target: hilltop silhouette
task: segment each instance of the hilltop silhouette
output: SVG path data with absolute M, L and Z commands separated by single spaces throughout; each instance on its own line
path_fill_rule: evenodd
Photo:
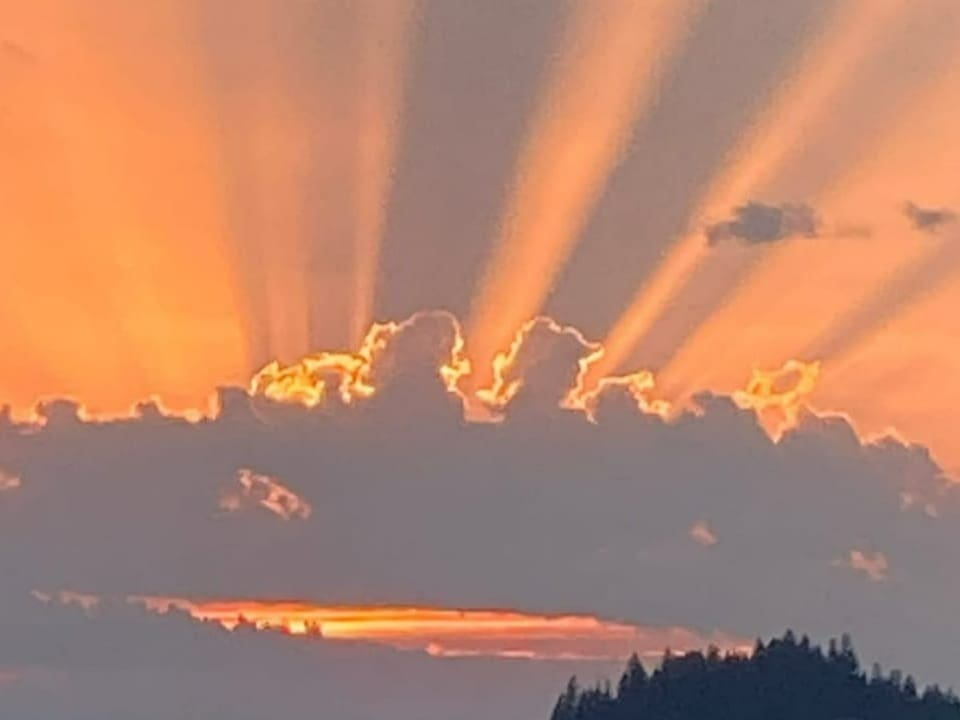
M 849 637 L 830 642 L 827 652 L 789 632 L 765 645 L 759 640 L 752 655 L 722 654 L 716 649 L 673 656 L 668 649 L 659 668 L 649 674 L 635 654 L 631 657 L 615 691 L 608 684 L 582 689 L 573 677 L 555 706 L 550 720 L 960 720 L 960 702 L 952 691 L 944 692 L 934 685 L 919 693 L 915 680 L 895 669 L 886 674 L 875 664 L 869 676 L 862 671 Z

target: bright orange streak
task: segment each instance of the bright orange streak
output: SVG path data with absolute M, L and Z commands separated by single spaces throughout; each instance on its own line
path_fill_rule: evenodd
M 682 627 L 646 627 L 602 620 L 590 615 L 546 615 L 507 610 L 452 609 L 408 606 L 331 606 L 297 602 L 268 602 L 252 600 L 200 601 L 172 598 L 141 598 L 134 599 L 155 612 L 166 612 L 173 608 L 185 611 L 198 620 L 214 621 L 231 630 L 244 623 L 260 629 L 280 630 L 293 635 L 316 635 L 328 640 L 372 642 L 403 650 L 421 650 L 436 656 L 483 656 L 540 659 L 573 659 L 620 660 L 635 652 L 646 654 L 660 653 L 666 647 L 682 651 L 702 648 L 709 644 L 731 650 L 749 650 L 749 642 L 720 633 L 704 635 Z
M 649 106 L 656 90 L 658 70 L 678 47 L 703 0 L 672 0 L 646 4 L 629 0 L 574 3 L 567 30 L 558 47 L 554 79 L 541 100 L 515 172 L 512 193 L 502 218 L 494 251 L 473 306 L 470 322 L 471 354 L 483 373 L 496 352 L 507 346 L 519 326 L 538 313 L 550 287 L 598 199 L 634 124 Z M 490 384 L 488 375 L 475 378 L 480 387 Z
M 841 5 L 826 27 L 826 33 L 802 55 L 789 80 L 783 83 L 773 100 L 738 145 L 731 160 L 703 197 L 692 217 L 694 226 L 711 217 L 726 217 L 734 206 L 748 201 L 788 165 L 790 160 L 803 148 L 802 140 L 830 110 L 833 99 L 848 88 L 856 77 L 856 71 L 876 45 L 878 38 L 895 26 L 896 21 L 909 6 L 908 0 L 862 0 Z M 708 256 L 708 249 L 701 227 L 692 227 L 666 255 L 604 340 L 605 356 L 593 369 L 590 377 L 593 382 L 620 366 Z
M 381 238 L 386 217 L 387 201 L 391 183 L 404 85 L 404 71 L 410 46 L 409 36 L 417 9 L 415 0 L 372 1 L 357 7 L 361 17 L 362 34 L 360 51 L 359 108 L 355 244 L 356 250 L 350 341 L 359 344 L 372 321 L 375 288 Z

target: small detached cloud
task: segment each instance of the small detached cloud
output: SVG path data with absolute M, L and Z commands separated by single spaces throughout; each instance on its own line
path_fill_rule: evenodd
M 956 212 L 944 207 L 932 208 L 926 208 L 909 201 L 904 204 L 904 213 L 910 221 L 914 228 L 920 231 L 931 233 L 937 233 L 945 226 L 956 221 L 958 217 Z
M 0 469 L 0 493 L 11 491 L 20 488 L 22 483 L 20 477 Z
M 710 225 L 706 228 L 706 235 L 710 245 L 716 245 L 723 242 L 736 241 L 750 245 L 771 243 L 798 237 L 814 238 L 819 234 L 820 223 L 816 212 L 809 205 L 787 203 L 775 205 L 752 201 L 735 208 L 730 218 Z
M 31 52 L 21 45 L 11 40 L 0 40 L 0 58 L 6 59 L 19 64 L 26 65 L 36 62 L 36 56 Z
M 882 582 L 888 579 L 889 571 L 889 562 L 884 553 L 880 552 L 871 553 L 857 549 L 851 549 L 846 556 L 833 561 L 834 566 L 847 568 L 865 576 L 874 582 Z
M 312 513 L 312 505 L 272 477 L 255 473 L 248 469 L 242 469 L 237 472 L 235 485 L 221 494 L 219 507 L 222 511 L 233 513 L 256 507 L 265 509 L 286 520 L 295 519 L 307 520 Z
M 705 547 L 712 547 L 718 543 L 718 537 L 705 521 L 700 521 L 693 525 L 689 533 L 691 538 L 697 543 Z

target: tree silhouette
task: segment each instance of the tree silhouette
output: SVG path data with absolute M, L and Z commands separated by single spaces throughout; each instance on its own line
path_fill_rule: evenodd
M 895 669 L 885 676 L 879 665 L 873 666 L 869 679 L 860 667 L 850 636 L 831 641 L 826 654 L 804 636 L 799 642 L 790 630 L 782 637 L 765 644 L 759 639 L 751 655 L 721 654 L 716 648 L 679 655 L 666 652 L 659 668 L 649 675 L 635 654 L 630 659 L 613 695 L 609 684 L 581 689 L 573 677 L 555 706 L 551 720 L 960 720 L 960 702 L 954 694 L 932 685 L 920 693 L 913 678 Z

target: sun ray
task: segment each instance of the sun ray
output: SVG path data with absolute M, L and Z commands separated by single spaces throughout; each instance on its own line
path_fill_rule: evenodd
M 681 43 L 704 1 L 678 0 L 644 3 L 623 0 L 574 4 L 567 29 L 558 48 L 554 76 L 530 124 L 526 143 L 521 153 L 493 252 L 474 303 L 469 324 L 473 354 L 482 373 L 490 359 L 507 345 L 518 328 L 537 312 L 599 197 L 633 126 L 653 103 L 660 69 Z M 477 377 L 480 386 L 491 378 Z
M 355 236 L 356 250 L 350 340 L 354 345 L 360 342 L 373 320 L 373 306 L 380 245 L 387 212 L 387 200 L 392 180 L 406 68 L 411 42 L 410 36 L 419 10 L 416 0 L 373 1 L 357 7 L 362 19 L 362 35 L 360 39 L 359 116 L 356 180 L 357 184 Z
M 838 224 L 816 243 L 830 243 L 829 252 L 807 240 L 784 243 L 762 254 L 733 296 L 690 336 L 660 374 L 661 385 L 675 398 L 705 387 L 724 387 L 751 365 L 776 365 L 805 351 L 815 352 L 833 328 L 859 316 L 859 322 L 878 327 L 895 306 L 909 304 L 913 294 L 927 291 L 923 286 L 945 270 L 934 266 L 939 253 L 942 260 L 951 255 L 949 248 L 938 250 L 939 241 L 911 227 L 902 211 L 905 199 L 922 196 L 928 202 L 949 205 L 960 199 L 955 192 L 944 194 L 960 158 L 950 141 L 960 110 L 960 77 L 954 72 L 956 49 L 939 77 L 929 78 L 872 153 L 839 175 L 828 178 L 815 202 L 826 217 L 838 219 Z M 860 217 L 869 219 L 869 237 L 845 236 L 843 222 Z M 955 40 L 960 30 L 960 12 L 937 16 L 939 21 Z M 908 294 L 901 298 L 890 294 L 897 288 Z M 706 348 L 711 348 L 708 362 L 704 362 Z
M 960 453 L 955 442 L 954 417 L 960 398 L 956 384 L 949 381 L 960 371 L 956 346 L 957 327 L 954 309 L 960 301 L 960 267 L 954 266 L 954 272 L 938 291 L 923 295 L 888 318 L 882 330 L 871 333 L 836 356 L 827 365 L 813 397 L 817 406 L 829 409 L 841 408 L 854 418 L 861 433 L 869 437 L 893 432 L 897 436 L 922 443 L 951 477 L 960 480 Z
M 747 201 L 789 163 L 802 146 L 801 140 L 825 113 L 829 113 L 832 100 L 855 82 L 857 70 L 910 4 L 904 0 L 863 0 L 840 4 L 827 24 L 825 34 L 801 55 L 794 70 L 733 151 L 730 159 L 706 192 L 691 217 L 690 228 L 666 253 L 604 340 L 605 356 L 592 370 L 590 381 L 595 382 L 622 364 L 707 257 L 708 248 L 700 225 L 706 217 L 726 215 L 732 206 Z
M 0 179 L 4 201 L 2 246 L 19 271 L 3 297 L 4 334 L 24 355 L 61 360 L 52 378 L 42 373 L 14 377 L 4 372 L 4 396 L 12 399 L 53 393 L 80 398 L 94 408 L 119 410 L 137 398 L 158 393 L 179 407 L 201 400 L 213 385 L 246 375 L 248 366 L 233 277 L 224 271 L 226 250 L 216 183 L 210 159 L 211 129 L 193 115 L 178 113 L 179 104 L 200 104 L 187 62 L 190 52 L 176 32 L 176 14 L 170 2 L 137 9 L 114 1 L 86 7 L 42 0 L 17 8 L 5 30 L 25 44 L 19 100 L 0 119 L 5 159 Z M 147 26 L 152 38 L 176 49 L 168 58 L 133 51 L 134 38 Z M 167 189 L 160 198 L 155 191 L 158 183 Z M 142 82 L 150 83 L 151 92 L 144 94 Z

